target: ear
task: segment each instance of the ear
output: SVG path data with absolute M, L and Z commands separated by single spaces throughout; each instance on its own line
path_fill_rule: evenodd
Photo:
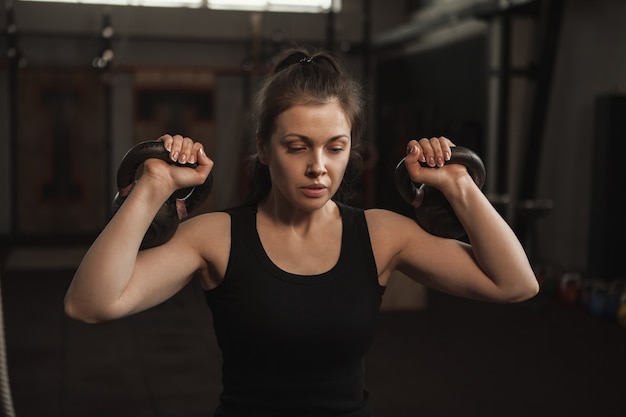
M 269 160 L 268 151 L 265 143 L 257 134 L 256 137 L 256 147 L 257 155 L 259 162 L 263 164 L 264 165 L 268 165 Z

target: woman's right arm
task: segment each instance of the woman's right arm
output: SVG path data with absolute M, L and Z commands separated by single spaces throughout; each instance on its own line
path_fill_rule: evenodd
M 179 161 L 197 161 L 198 168 L 177 167 L 155 159 L 147 160 L 144 165 L 144 171 L 123 204 L 86 253 L 75 274 L 65 298 L 65 311 L 70 317 L 87 322 L 97 322 L 119 318 L 154 306 L 170 297 L 186 285 L 193 273 L 204 266 L 204 259 L 193 239 L 185 239 L 182 235 L 191 233 L 190 227 L 179 227 L 174 237 L 167 243 L 158 247 L 139 251 L 139 247 L 145 233 L 160 207 L 174 190 L 203 182 L 214 164 L 205 154 L 200 143 L 193 144 L 190 139 L 167 135 L 162 138 L 173 158 Z

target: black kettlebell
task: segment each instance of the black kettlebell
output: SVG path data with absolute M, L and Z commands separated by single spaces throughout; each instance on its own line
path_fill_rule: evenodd
M 178 190 L 172 194 L 159 210 L 148 229 L 142 241 L 140 249 L 146 249 L 164 244 L 174 235 L 180 222 L 176 207 L 176 200 L 183 200 L 188 214 L 195 210 L 199 205 L 207 199 L 210 194 L 213 184 L 213 176 L 211 172 L 203 184 Z M 117 175 L 117 184 L 118 190 L 112 204 L 112 214 L 116 213 L 126 199 L 127 195 L 121 195 L 120 191 L 135 182 L 136 171 L 143 162 L 151 158 L 159 159 L 171 164 L 186 167 L 195 168 L 198 164 L 180 164 L 171 160 L 169 153 L 164 147 L 163 142 L 159 140 L 151 140 L 138 143 L 125 154 L 118 168 Z
M 466 233 L 450 204 L 441 191 L 433 187 L 415 183 L 411 180 L 405 165 L 405 157 L 396 165 L 395 174 L 395 182 L 397 190 L 404 200 L 413 206 L 419 188 L 423 193 L 423 199 L 420 205 L 415 208 L 415 217 L 418 224 L 426 231 L 437 236 L 457 239 L 463 237 Z M 486 175 L 484 164 L 480 157 L 474 152 L 467 148 L 457 146 L 451 148 L 451 159 L 444 164 L 460 164 L 465 166 L 476 184 L 482 189 Z M 425 163 L 421 163 L 425 167 L 429 167 Z

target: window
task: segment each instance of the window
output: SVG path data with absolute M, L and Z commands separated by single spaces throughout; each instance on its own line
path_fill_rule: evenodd
M 169 7 L 207 8 L 211 9 L 222 10 L 261 11 L 323 13 L 331 11 L 338 12 L 341 6 L 341 0 L 21 0 L 26 1 L 55 2 L 85 4 L 99 4 L 136 6 Z

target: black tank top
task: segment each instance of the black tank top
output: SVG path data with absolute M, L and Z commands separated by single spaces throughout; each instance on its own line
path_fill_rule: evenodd
M 341 253 L 337 264 L 327 272 L 311 276 L 294 275 L 278 268 L 269 258 L 263 248 L 256 229 L 256 206 L 246 206 L 226 211 L 231 215 L 231 246 L 230 257 L 224 279 L 217 288 L 204 292 L 213 315 L 215 333 L 223 356 L 223 389 L 216 417 L 281 416 L 297 417 L 316 416 L 367 417 L 372 415 L 364 380 L 364 356 L 373 339 L 384 287 L 380 286 L 366 222 L 363 210 L 341 205 L 342 235 Z

